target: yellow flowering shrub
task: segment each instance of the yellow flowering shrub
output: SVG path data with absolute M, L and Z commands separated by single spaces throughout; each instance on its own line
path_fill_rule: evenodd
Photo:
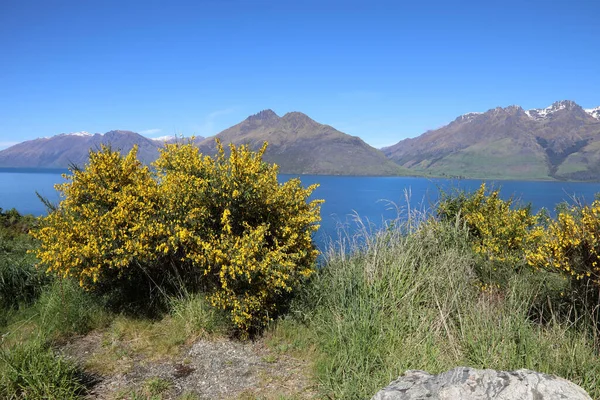
M 62 197 L 59 207 L 41 220 L 41 228 L 30 233 L 41 242 L 36 252 L 38 258 L 49 273 L 53 272 L 63 277 L 75 277 L 87 290 L 118 280 L 125 280 L 140 273 L 135 267 L 146 267 L 151 260 L 147 228 L 153 216 L 156 201 L 157 185 L 148 168 L 143 166 L 136 158 L 137 147 L 124 157 L 104 145 L 98 152 L 90 152 L 89 164 L 83 170 L 73 169 L 71 175 L 64 175 L 68 182 L 56 186 Z
M 218 155 L 214 158 L 201 155 L 192 144 L 169 144 L 156 162 L 163 212 L 159 228 L 171 233 L 158 245 L 157 252 L 176 252 L 181 248 L 181 259 L 198 267 L 211 289 L 208 299 L 215 306 L 230 311 L 234 324 L 245 331 L 264 326 L 274 314 L 285 298 L 299 283 L 314 272 L 314 263 L 318 254 L 312 242 L 312 233 L 318 229 L 321 200 L 306 201 L 317 185 L 303 188 L 299 179 L 292 179 L 282 184 L 277 182 L 277 166 L 265 163 L 262 159 L 267 143 L 257 152 L 253 152 L 246 146 L 229 145 L 229 157 L 218 141 Z
M 560 212 L 557 218 L 549 222 L 547 229 L 539 228 L 537 234 L 540 238 L 537 245 L 526 252 L 526 258 L 529 265 L 539 269 L 557 270 L 569 276 L 575 281 L 592 282 L 596 285 L 600 285 L 600 201 L 596 200 L 589 206 L 578 207 L 574 206 Z
M 316 185 L 304 188 L 298 178 L 280 184 L 277 179 L 277 166 L 265 163 L 262 159 L 266 146 L 254 153 L 246 146 L 230 146 L 228 156 L 219 142 L 216 157 L 203 156 L 192 143 L 178 143 L 165 146 L 151 171 L 137 160 L 135 147 L 126 157 L 103 146 L 99 152 L 91 152 L 89 164 L 82 170 L 73 170 L 66 183 L 57 186 L 63 198 L 57 210 L 44 217 L 40 229 L 32 233 L 41 243 L 36 255 L 48 271 L 66 277 L 75 277 L 87 290 L 115 286 L 127 281 L 158 285 L 168 277 L 177 277 L 184 285 L 203 288 L 213 306 L 230 311 L 233 324 L 245 332 L 264 326 L 274 315 L 293 289 L 314 272 L 314 265 L 318 252 L 312 243 L 312 233 L 317 230 L 320 219 L 320 200 L 307 201 Z
M 514 208 L 512 199 L 502 200 L 499 195 L 499 190 L 486 191 L 486 186 L 483 182 L 479 189 L 471 194 L 460 193 L 456 195 L 443 195 L 437 209 L 438 216 L 444 220 L 454 220 L 459 217 L 466 225 L 473 239 L 473 250 L 491 260 L 499 262 L 518 263 L 523 261 L 523 252 L 526 247 L 533 229 L 537 222 L 537 216 L 530 213 L 530 207 L 520 207 Z

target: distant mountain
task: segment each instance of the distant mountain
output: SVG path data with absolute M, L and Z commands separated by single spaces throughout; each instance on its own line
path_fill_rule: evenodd
M 382 152 L 370 146 L 358 137 L 348 135 L 339 131 L 328 125 L 322 125 L 301 112 L 291 112 L 280 117 L 271 110 L 264 110 L 225 130 L 213 137 L 197 141 L 202 153 L 212 154 L 216 152 L 215 138 L 219 138 L 223 144 L 249 144 L 252 149 L 259 149 L 266 140 L 269 144 L 265 156 L 266 161 L 278 163 L 281 173 L 307 174 L 356 175 L 408 175 L 409 171 L 389 161 Z
M 72 164 L 82 166 L 87 162 L 89 149 L 97 149 L 102 144 L 110 145 L 111 147 L 124 153 L 129 152 L 134 145 L 138 144 L 138 157 L 142 162 L 149 163 L 158 157 L 158 150 L 165 142 L 161 139 L 155 140 L 147 138 L 134 132 L 121 130 L 114 130 L 104 134 L 83 132 L 56 135 L 48 138 L 40 138 L 21 143 L 0 151 L 0 167 L 25 167 L 48 168 L 65 168 Z
M 138 158 L 145 163 L 150 163 L 158 157 L 158 150 L 166 143 L 173 143 L 178 139 L 174 136 L 167 136 L 151 139 L 134 132 L 122 130 L 115 130 L 102 134 L 91 134 L 87 132 L 77 132 L 36 139 L 20 143 L 4 150 L 0 151 L 0 167 L 51 168 L 65 168 L 72 164 L 83 166 L 87 162 L 89 149 L 99 149 L 101 144 L 109 145 L 114 149 L 126 153 L 130 151 L 134 145 L 138 144 Z
M 565 100 L 557 102 L 546 108 L 525 110 L 519 106 L 498 107 L 483 113 L 470 113 L 462 115 L 444 127 L 427 132 L 418 137 L 403 140 L 392 146 L 382 149 L 386 156 L 398 164 L 414 171 L 443 176 L 462 176 L 478 178 L 555 179 L 600 180 L 600 107 L 585 110 L 574 102 Z
M 387 159 L 383 153 L 367 144 L 359 138 L 345 134 L 327 125 L 319 124 L 301 112 L 292 112 L 280 117 L 270 110 L 265 110 L 249 117 L 245 120 L 211 138 L 196 137 L 196 143 L 203 153 L 212 155 L 216 153 L 215 137 L 221 139 L 222 143 L 248 144 L 255 150 L 261 147 L 265 140 L 270 144 L 264 157 L 266 161 L 278 163 L 281 173 L 309 174 L 358 175 L 400 175 L 415 174 Z M 102 134 L 92 134 L 85 132 L 79 132 L 32 140 L 18 144 L 0 152 L 0 167 L 66 168 L 71 164 L 84 165 L 88 158 L 88 149 L 100 148 L 100 144 L 110 144 L 113 148 L 127 153 L 136 143 L 139 147 L 138 156 L 143 163 L 150 163 L 158 157 L 158 149 L 166 143 L 172 143 L 178 139 L 171 136 L 154 139 L 150 139 L 130 131 L 115 130 Z

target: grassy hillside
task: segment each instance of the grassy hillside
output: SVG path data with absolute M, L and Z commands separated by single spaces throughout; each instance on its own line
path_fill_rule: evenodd
M 596 140 L 588 144 L 584 147 L 573 153 L 568 155 L 564 161 L 560 165 L 557 169 L 556 174 L 557 178 L 561 179 L 584 180 L 592 180 L 599 176 L 600 176 L 600 141 Z
M 524 179 L 539 180 L 552 179 L 548 175 L 548 171 L 545 154 L 541 151 L 521 147 L 508 137 L 488 143 L 481 143 L 470 146 L 464 149 L 448 155 L 441 159 L 429 163 L 422 169 L 416 166 L 412 168 L 435 175 L 464 176 L 485 179 Z

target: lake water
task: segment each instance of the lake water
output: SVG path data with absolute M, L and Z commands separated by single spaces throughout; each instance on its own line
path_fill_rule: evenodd
M 356 229 L 355 216 L 359 216 L 376 227 L 381 225 L 383 221 L 395 218 L 399 209 L 405 212 L 408 205 L 413 209 L 426 209 L 437 201 L 440 188 L 447 190 L 453 187 L 458 187 L 468 190 L 475 190 L 481 185 L 482 180 L 451 180 L 408 177 L 350 177 L 328 176 L 301 176 L 302 182 L 306 185 L 319 182 L 320 187 L 315 190 L 313 197 L 323 199 L 321 228 L 315 238 L 321 247 L 330 238 L 336 239 L 340 227 L 351 233 Z M 15 208 L 22 214 L 41 215 L 45 213 L 45 208 L 36 195 L 36 191 L 53 202 L 58 202 L 59 196 L 52 186 L 65 180 L 61 177 L 62 170 L 24 170 L 0 169 L 0 208 L 5 209 Z M 595 193 L 600 193 L 600 183 L 508 181 L 499 181 L 491 183 L 496 187 L 500 187 L 502 198 L 516 197 L 525 203 L 531 203 L 535 212 L 543 207 L 553 211 L 556 204 L 576 196 L 588 202 L 593 201 Z M 282 175 L 281 180 L 288 180 L 292 175 Z M 411 199 L 407 206 L 406 200 L 407 193 Z

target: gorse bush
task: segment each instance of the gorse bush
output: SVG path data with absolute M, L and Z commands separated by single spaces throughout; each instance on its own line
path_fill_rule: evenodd
M 505 201 L 499 198 L 499 190 L 487 191 L 484 184 L 475 192 L 470 194 L 461 192 L 443 196 L 437 210 L 440 220 L 462 222 L 468 230 L 474 252 L 483 256 L 487 263 L 480 263 L 475 267 L 483 291 L 492 291 L 507 284 L 514 274 L 524 270 L 544 271 L 561 274 L 568 284 L 560 292 L 561 301 L 543 306 L 536 305 L 537 311 L 530 310 L 530 314 L 548 314 L 547 305 L 555 312 L 559 310 L 568 314 L 575 320 L 584 316 L 600 322 L 600 199 L 589 205 L 578 204 L 570 206 L 566 203 L 557 205 L 557 218 L 550 218 L 544 210 L 534 216 L 528 207 L 514 207 L 512 200 Z
M 156 183 L 147 167 L 142 166 L 136 157 L 136 148 L 125 157 L 107 147 L 102 147 L 100 152 L 90 152 L 89 163 L 84 170 L 72 169 L 72 175 L 63 175 L 69 181 L 55 186 L 63 198 L 58 209 L 42 219 L 41 229 L 32 231 L 33 236 L 42 243 L 36 254 L 49 273 L 53 272 L 63 277 L 73 277 L 79 280 L 81 286 L 89 289 L 139 273 L 135 268 L 155 266 L 154 259 L 149 259 L 149 240 L 145 240 L 156 203 Z
M 200 270 L 206 283 L 212 290 L 208 298 L 213 305 L 230 311 L 235 325 L 246 331 L 265 325 L 274 314 L 289 292 L 312 273 L 318 252 L 313 246 L 311 234 L 319 227 L 315 224 L 320 220 L 320 200 L 306 202 L 316 185 L 304 189 L 297 178 L 280 185 L 277 180 L 277 167 L 261 161 L 267 144 L 254 154 L 247 146 L 230 146 L 230 156 L 226 156 L 223 147 L 218 143 L 219 154 L 214 158 L 202 156 L 192 144 L 176 144 L 167 146 L 156 163 L 164 211 L 160 228 L 165 229 L 165 240 L 158 245 L 157 251 L 179 255 L 183 262 L 190 263 Z
M 537 269 L 545 269 L 559 272 L 569 277 L 575 289 L 583 288 L 592 289 L 596 294 L 593 298 L 597 302 L 597 291 L 600 286 L 600 201 L 596 200 L 590 206 L 579 206 L 563 207 L 556 219 L 549 221 L 547 228 L 539 227 L 536 232 L 537 242 L 535 247 L 526 251 L 527 263 Z M 598 305 L 594 304 L 594 308 Z
M 253 152 L 246 146 L 230 146 L 228 157 L 220 143 L 216 157 L 203 156 L 191 143 L 179 143 L 166 146 L 151 170 L 136 159 L 136 147 L 125 157 L 105 146 L 99 152 L 91 152 L 89 164 L 82 170 L 74 169 L 65 184 L 56 185 L 64 198 L 58 208 L 42 220 L 40 229 L 32 233 L 41 242 L 36 254 L 47 271 L 63 277 L 75 277 L 87 290 L 119 290 L 130 294 L 141 288 L 165 289 L 170 286 L 183 285 L 185 289 L 204 289 L 212 305 L 229 311 L 233 323 L 244 332 L 262 327 L 272 318 L 291 291 L 304 279 L 312 274 L 317 253 L 310 236 L 318 227 L 321 200 L 307 201 L 316 185 L 304 189 L 297 178 L 280 185 L 277 180 L 277 167 L 261 160 L 267 144 L 258 152 Z
M 40 244 L 35 253 L 40 261 L 40 266 L 49 273 L 64 278 L 74 278 L 82 287 L 100 294 L 108 294 L 108 305 L 138 312 L 154 312 L 157 288 L 167 286 L 176 271 L 166 269 L 169 265 L 164 259 L 158 258 L 151 251 L 153 239 L 150 228 L 157 204 L 157 183 L 153 178 L 151 171 L 137 160 L 135 148 L 125 157 L 108 147 L 103 147 L 97 152 L 90 152 L 89 163 L 85 169 L 73 168 L 70 175 L 64 175 L 68 182 L 56 186 L 62 197 L 59 207 L 41 219 L 39 228 L 31 232 Z
M 538 221 L 538 216 L 532 214 L 529 206 L 515 208 L 512 199 L 506 200 L 500 199 L 499 190 L 488 191 L 484 182 L 476 192 L 469 194 L 462 192 L 453 195 L 443 194 L 437 209 L 438 216 L 445 221 L 453 221 L 457 218 L 465 223 L 473 240 L 473 250 L 493 261 L 519 263 L 524 262 L 523 250 L 527 247 L 531 231 Z

